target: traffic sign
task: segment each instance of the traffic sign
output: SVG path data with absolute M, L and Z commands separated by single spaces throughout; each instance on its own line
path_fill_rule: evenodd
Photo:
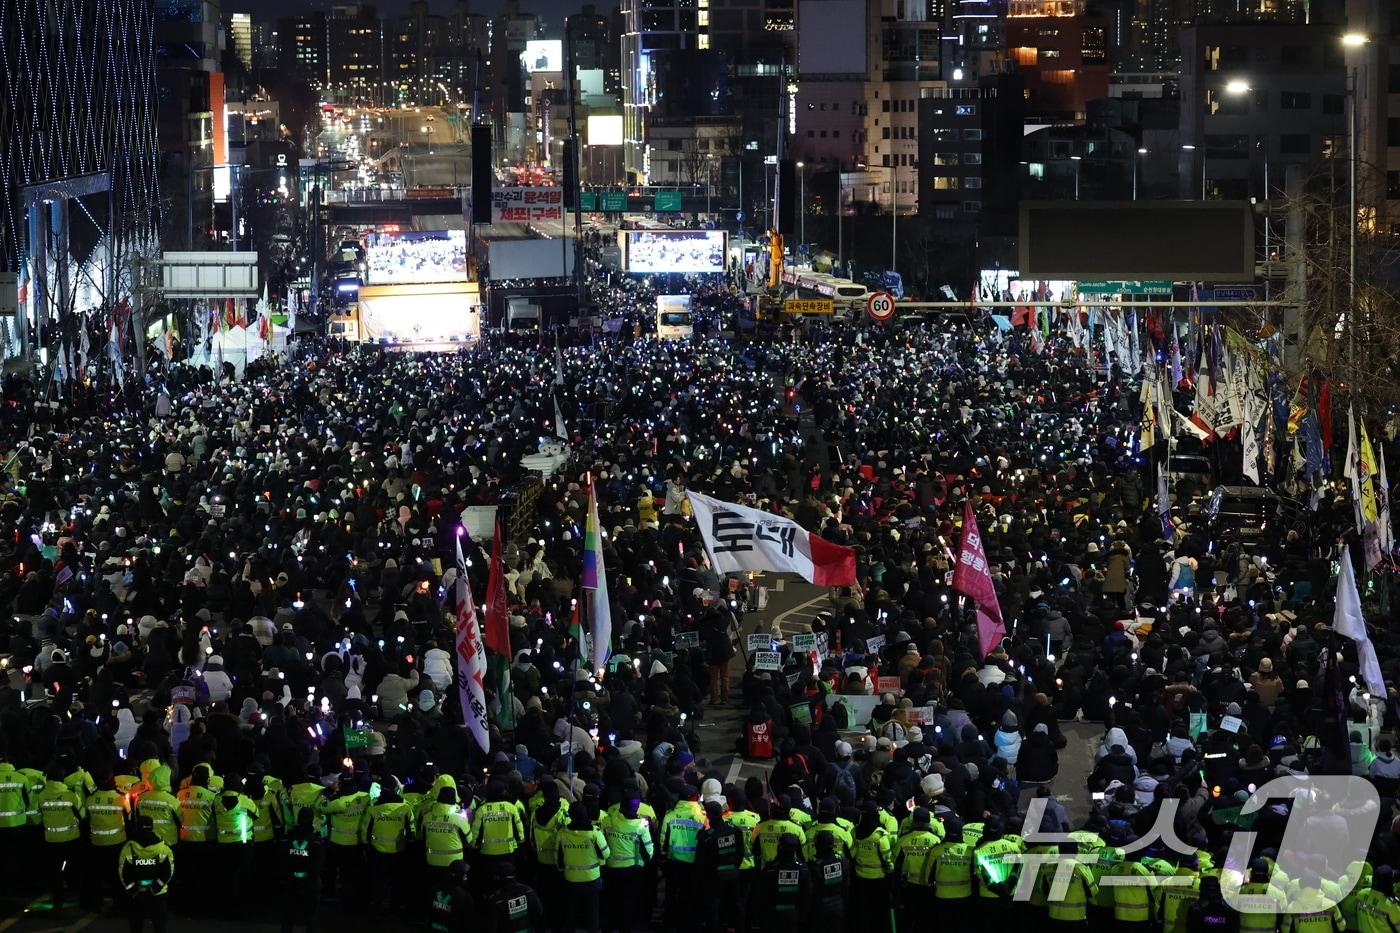
M 678 191 L 655 192 L 653 199 L 653 212 L 667 212 L 680 211 L 682 207 L 682 194 Z
M 1259 288 L 1252 286 L 1216 286 L 1206 290 L 1201 297 L 1221 301 L 1253 301 L 1259 299 Z
M 1134 281 L 1100 280 L 1083 280 L 1076 283 L 1077 291 L 1081 295 L 1101 294 L 1154 295 L 1171 296 L 1173 292 L 1173 282 L 1166 280 Z
M 628 205 L 628 199 L 626 191 L 604 191 L 599 196 L 599 209 L 606 212 L 626 212 Z
M 597 196 L 596 192 L 588 191 L 581 191 L 579 194 L 579 210 L 586 212 L 597 211 Z
M 867 312 L 870 318 L 880 323 L 888 322 L 894 315 L 896 307 L 896 298 L 891 294 L 884 291 L 878 291 L 873 293 L 868 297 L 866 305 Z
M 803 314 L 830 315 L 834 313 L 834 299 L 826 298 L 811 299 L 789 298 L 784 300 L 783 311 L 789 314 Z

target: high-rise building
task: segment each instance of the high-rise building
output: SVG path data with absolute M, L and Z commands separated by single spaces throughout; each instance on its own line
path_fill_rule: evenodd
M 1346 96 L 1347 86 L 1339 28 L 1326 26 L 1241 23 L 1192 26 L 1182 31 L 1180 197 L 1266 198 L 1266 190 L 1277 196 L 1289 165 L 1300 165 L 1310 172 L 1346 155 L 1348 131 Z
M 254 66 L 252 14 L 244 12 L 229 13 L 227 24 L 227 43 L 237 59 L 243 64 L 244 68 L 251 71 Z
M 1004 25 L 1006 53 L 1022 76 L 1026 95 L 1026 120 L 1033 123 L 1084 122 L 1089 101 L 1108 96 L 1108 27 L 1103 17 L 1084 13 L 1081 0 L 1012 0 Z
M 322 87 L 328 81 L 327 28 L 326 15 L 322 12 L 311 12 L 278 21 L 279 48 L 278 65 L 283 71 L 300 78 L 315 87 Z
M 1346 32 L 1355 38 L 1345 48 L 1346 79 L 1356 95 L 1359 163 L 1363 169 L 1358 191 L 1363 224 L 1382 233 L 1400 236 L 1400 17 L 1394 13 L 1394 4 L 1381 0 L 1352 0 L 1347 5 Z
M 200 249 L 215 240 L 214 204 L 227 201 L 231 188 L 225 101 L 225 79 L 221 70 L 223 49 L 220 10 L 214 0 L 166 0 L 157 6 L 156 21 L 157 82 L 159 87 L 158 134 L 160 153 L 160 183 L 170 208 L 162 217 L 162 242 L 169 248 Z
M 920 198 L 919 129 L 920 99 L 947 86 L 939 78 L 940 24 L 926 20 L 929 5 L 898 0 L 801 0 L 798 9 L 797 69 L 791 125 L 793 156 L 855 176 L 853 187 L 842 196 L 879 205 L 881 211 L 917 212 Z
M 45 323 L 66 308 L 84 312 L 104 299 L 114 305 L 132 292 L 132 256 L 154 254 L 158 209 L 154 21 L 152 5 L 144 0 L 5 0 L 0 6 L 0 137 L 6 141 L 0 148 L 0 271 L 19 274 L 22 300 L 19 319 L 0 314 L 0 338 L 6 356 L 34 350 L 46 335 Z M 47 271 L 35 258 L 37 251 L 55 255 L 59 239 L 71 245 L 63 256 L 114 256 L 116 293 L 101 295 L 91 305 L 77 296 L 55 302 L 45 287 Z M 76 192 L 87 176 L 99 177 L 110 172 L 106 189 L 85 198 L 88 215 L 103 218 L 104 233 L 72 210 L 72 224 L 63 221 L 69 202 L 59 191 Z M 26 196 L 25 188 L 67 178 L 67 182 L 41 200 Z M 54 297 L 65 299 L 66 279 L 54 282 Z M 30 232 L 61 231 L 41 238 L 45 243 L 31 242 Z
M 504 11 L 493 20 L 489 34 L 488 64 L 491 77 L 491 110 L 494 121 L 498 127 L 520 124 L 523 118 L 507 119 L 508 114 L 523 114 L 525 110 L 526 74 L 521 58 L 528 42 L 542 38 L 542 25 L 538 16 L 520 11 L 518 0 L 507 0 Z
M 374 6 L 363 4 L 348 4 L 334 7 L 326 21 L 327 35 L 327 73 L 329 85 L 338 99 L 353 100 L 381 100 L 384 79 L 384 48 L 383 25 Z

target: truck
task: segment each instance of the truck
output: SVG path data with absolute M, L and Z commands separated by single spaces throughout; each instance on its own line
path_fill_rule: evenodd
M 507 302 L 505 321 L 505 329 L 511 333 L 537 333 L 541 330 L 542 313 L 541 306 L 524 298 L 510 298 Z
M 693 334 L 693 324 L 691 308 L 691 295 L 661 295 L 657 297 L 657 317 L 656 332 L 658 340 L 680 340 L 690 338 Z

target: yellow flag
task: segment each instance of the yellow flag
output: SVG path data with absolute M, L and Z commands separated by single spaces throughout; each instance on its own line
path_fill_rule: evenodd
M 1376 478 L 1378 474 L 1378 463 L 1363 420 L 1360 424 L 1360 461 L 1358 471 L 1359 475 L 1362 512 L 1364 520 L 1368 523 L 1375 523 L 1379 516 L 1379 507 L 1376 490 Z

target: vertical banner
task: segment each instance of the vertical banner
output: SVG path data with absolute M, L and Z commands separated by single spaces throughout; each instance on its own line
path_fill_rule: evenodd
M 954 571 L 952 586 L 954 590 L 972 598 L 976 606 L 979 648 L 984 658 L 995 649 L 1007 634 L 999 607 L 994 585 L 986 560 L 971 502 L 965 501 L 958 561 Z
M 487 669 L 485 650 L 477 620 L 477 613 L 467 576 L 460 537 L 456 541 L 456 647 L 457 661 L 456 680 L 464 722 L 482 751 L 490 753 L 488 715 L 485 701 L 484 680 Z

